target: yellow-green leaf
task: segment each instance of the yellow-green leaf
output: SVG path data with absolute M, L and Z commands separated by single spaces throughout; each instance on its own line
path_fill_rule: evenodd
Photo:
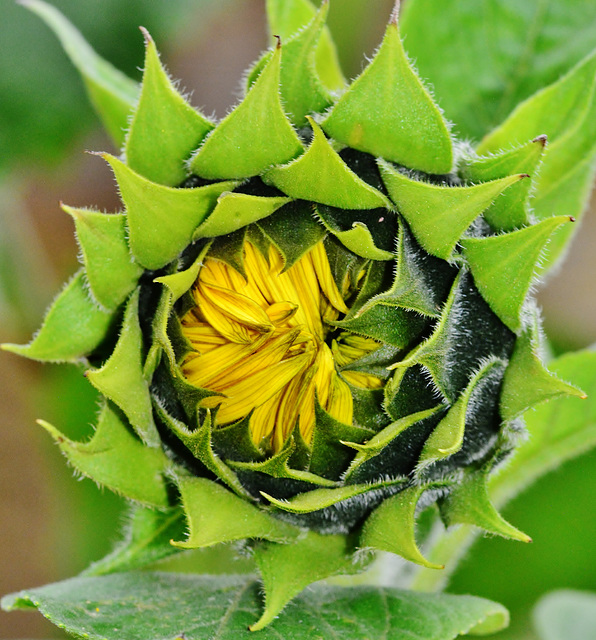
M 316 17 L 317 9 L 309 0 L 267 0 L 266 5 L 270 37 L 279 36 L 283 43 L 287 41 Z M 328 28 L 324 26 L 315 53 L 316 71 L 321 81 L 328 90 L 337 91 L 345 86 L 345 81 L 340 67 L 336 48 Z
M 147 447 L 131 432 L 120 412 L 107 402 L 102 409 L 93 438 L 88 442 L 75 442 L 68 439 L 53 426 L 44 421 L 39 422 L 52 436 L 73 467 L 79 472 L 117 493 L 142 503 L 159 507 L 169 507 L 168 493 L 164 476 L 169 460 L 161 448 Z
M 105 158 L 113 168 L 126 209 L 130 238 L 131 251 L 140 264 L 149 269 L 158 269 L 170 262 L 185 248 L 192 242 L 194 231 L 212 211 L 221 193 L 231 190 L 237 186 L 237 182 L 220 182 L 197 188 L 179 189 L 160 185 L 150 181 L 132 170 L 115 157 L 106 154 Z
M 74 362 L 92 353 L 106 337 L 113 320 L 113 314 L 100 309 L 90 298 L 84 282 L 84 271 L 80 269 L 53 302 L 47 313 L 41 328 L 28 345 L 3 344 L 2 349 L 37 360 L 48 362 Z
M 464 232 L 477 217 L 492 204 L 499 195 L 510 186 L 526 176 L 522 175 L 514 175 L 473 186 L 463 187 L 453 187 L 441 186 L 410 179 L 401 173 L 388 162 L 379 159 L 379 166 L 386 186 L 393 201 L 410 226 L 414 235 L 422 247 L 432 255 L 447 260 L 451 257 L 454 249 Z
M 117 147 L 122 144 L 130 115 L 138 98 L 139 89 L 138 84 L 129 78 L 96 53 L 77 30 L 55 7 L 40 0 L 21 0 L 21 3 L 40 16 L 58 37 L 66 53 L 81 75 L 91 102 Z
M 143 270 L 133 259 L 128 246 L 126 227 L 126 216 L 119 214 L 108 214 L 62 205 L 63 210 L 74 218 L 77 238 L 85 267 L 85 274 L 92 295 L 99 305 L 108 310 L 114 310 L 122 303 L 135 287 Z
M 502 235 L 482 238 L 466 238 L 461 241 L 465 256 L 468 262 L 477 287 L 491 308 L 512 331 L 517 332 L 521 327 L 521 311 L 531 285 L 535 277 L 542 253 L 552 233 L 560 226 L 571 221 L 566 215 L 547 219 L 541 222 L 523 229 Z
M 188 518 L 189 532 L 186 540 L 174 542 L 176 546 L 188 549 L 205 547 L 220 543 L 250 538 L 255 538 L 285 543 L 290 541 L 298 535 L 300 530 L 275 518 L 247 500 L 240 498 L 221 485 L 209 479 L 180 474 L 175 479 L 180 490 L 185 512 Z
M 379 191 L 366 183 L 351 170 L 332 147 L 319 126 L 309 118 L 314 134 L 312 142 L 307 151 L 297 159 L 284 166 L 274 168 L 265 173 L 263 180 L 295 198 L 308 200 L 346 209 L 372 209 L 382 207 L 391 208 L 389 200 Z
M 413 486 L 385 500 L 372 513 L 364 524 L 360 538 L 360 546 L 372 548 L 397 554 L 409 561 L 429 568 L 442 569 L 441 565 L 432 564 L 424 558 L 417 545 L 415 537 L 415 513 L 417 504 L 425 489 L 423 486 Z
M 192 160 L 190 166 L 191 170 L 201 177 L 211 179 L 244 178 L 258 175 L 272 165 L 286 163 L 299 155 L 303 150 L 303 146 L 283 110 L 279 92 L 279 83 L 282 48 L 278 46 L 244 99 L 209 135 Z
M 263 543 L 255 547 L 254 556 L 263 580 L 265 591 L 265 610 L 259 621 L 251 625 L 250 630 L 255 631 L 262 629 L 270 623 L 290 600 L 306 587 L 314 582 L 333 575 L 355 573 L 360 568 L 352 562 L 353 549 L 348 538 L 343 535 L 323 535 L 310 531 L 292 544 L 286 545 Z
M 400 39 L 396 14 L 388 26 L 381 47 L 369 65 L 339 100 L 321 126 L 329 136 L 352 147 L 403 165 L 432 174 L 444 174 L 451 171 L 453 160 L 452 142 L 447 124 L 442 114 L 407 59 Z
M 110 357 L 101 368 L 87 371 L 86 375 L 89 381 L 105 396 L 117 405 L 125 414 L 137 433 L 148 446 L 159 446 L 160 438 L 154 423 L 148 383 L 143 374 L 143 339 L 138 317 L 139 297 L 138 288 L 128 302 L 119 339 Z
M 127 135 L 125 145 L 126 162 L 131 169 L 151 181 L 170 186 L 176 186 L 183 182 L 188 174 L 185 164 L 208 132 L 215 126 L 187 102 L 172 83 L 160 62 L 156 47 L 148 32 L 144 31 L 146 46 L 145 64 L 140 99 Z

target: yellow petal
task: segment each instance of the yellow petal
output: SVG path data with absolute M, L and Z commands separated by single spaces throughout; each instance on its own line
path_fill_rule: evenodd
M 216 415 L 216 424 L 224 424 L 233 422 L 247 415 L 256 407 L 260 406 L 284 387 L 291 379 L 302 371 L 308 362 L 308 356 L 300 356 L 278 363 L 266 370 L 262 370 L 247 378 L 227 390 L 228 397 L 224 398 Z M 206 401 L 210 401 L 209 397 L 200 402 L 204 406 Z
M 362 372 L 348 371 L 343 371 L 342 374 L 343 378 L 349 383 L 357 387 L 368 389 L 375 389 L 383 387 L 384 383 L 383 380 L 373 375 Z
M 271 331 L 274 327 L 266 312 L 255 302 L 246 296 L 226 288 L 201 282 L 200 289 L 205 298 L 222 313 L 230 317 L 231 320 L 261 333 L 265 333 Z

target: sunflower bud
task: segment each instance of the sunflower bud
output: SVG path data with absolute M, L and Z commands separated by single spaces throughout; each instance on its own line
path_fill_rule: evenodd
M 548 373 L 539 359 L 540 322 L 530 292 L 540 257 L 552 233 L 570 220 L 564 216 L 533 222 L 528 200 L 546 141 L 542 136 L 483 158 L 453 138 L 445 118 L 405 55 L 395 14 L 373 59 L 351 85 L 344 82 L 325 23 L 327 2 L 317 11 L 307 3 L 288 2 L 290 13 L 300 22 L 305 6 L 311 19 L 265 54 L 248 73 L 245 98 L 220 122 L 214 123 L 188 105 L 167 76 L 148 33 L 143 83 L 120 158 L 103 153 L 116 178 L 125 213 L 107 214 L 64 206 L 75 222 L 83 266 L 51 306 L 42 328 L 30 344 L 6 348 L 41 361 L 85 361 L 88 381 L 106 397 L 94 438 L 87 444 L 71 442 L 45 422 L 75 469 L 124 496 L 161 509 L 179 503 L 188 520 L 189 538 L 174 543 L 184 549 L 248 539 L 264 581 L 266 609 L 255 629 L 265 626 L 297 592 L 315 580 L 357 570 L 362 549 L 389 551 L 421 565 L 432 566 L 418 548 L 413 531 L 417 512 L 437 502 L 445 525 L 467 522 L 512 539 L 529 539 L 497 514 L 486 493 L 487 474 L 507 456 L 523 433 L 522 413 L 552 396 L 581 393 Z M 268 10 L 274 24 L 282 1 L 269 1 Z

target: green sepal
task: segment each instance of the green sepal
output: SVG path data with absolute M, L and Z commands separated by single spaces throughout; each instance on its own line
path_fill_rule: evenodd
M 246 178 L 260 174 L 272 165 L 286 163 L 302 153 L 303 146 L 282 108 L 279 91 L 280 68 L 282 51 L 278 45 L 257 79 L 241 103 L 211 132 L 190 163 L 192 172 L 207 179 Z
M 263 235 L 275 245 L 282 255 L 284 262 L 284 269 L 287 270 L 312 248 L 325 237 L 325 228 L 314 219 L 312 205 L 304 200 L 292 200 L 272 215 L 259 221 L 257 225 Z
M 266 0 L 266 7 L 269 29 L 269 33 L 271 37 L 279 36 L 284 43 L 295 35 L 300 30 L 310 23 L 317 16 L 317 8 L 308 0 Z M 315 59 L 316 71 L 320 80 L 328 91 L 336 91 L 345 87 L 345 80 L 341 70 L 335 45 L 330 34 L 328 27 L 324 26 L 315 53 Z
M 439 505 L 441 516 L 446 526 L 450 526 L 454 524 L 471 524 L 479 527 L 490 533 L 510 539 L 526 542 L 532 542 L 531 538 L 507 522 L 499 513 L 491 502 L 488 494 L 487 483 L 488 475 L 486 471 L 467 472 L 462 479 L 457 483 L 446 497 L 439 501 Z
M 211 394 L 199 392 L 198 388 L 186 381 L 178 365 L 187 353 L 192 350 L 190 343 L 183 333 L 179 321 L 172 313 L 174 305 L 181 297 L 187 293 L 196 280 L 204 259 L 210 247 L 210 243 L 206 243 L 199 252 L 194 261 L 188 268 L 155 278 L 154 282 L 164 285 L 152 322 L 152 342 L 147 360 L 158 360 L 162 351 L 166 353 L 173 382 L 182 398 L 190 396 L 191 404 L 198 392 L 201 398 Z M 187 412 L 194 416 L 196 412 L 196 403 Z M 148 380 L 151 376 L 146 364 L 145 374 Z M 175 267 L 171 265 L 170 271 Z
M 515 174 L 528 174 L 532 176 L 536 176 L 536 171 L 542 160 L 547 140 L 546 136 L 539 136 L 528 143 L 500 153 L 477 158 L 472 161 L 461 170 L 462 176 L 467 183 L 480 183 L 494 180 Z M 524 226 L 529 223 L 528 204 L 530 189 L 534 181 L 524 180 L 513 185 L 492 204 L 482 215 L 492 228 L 498 231 L 511 231 Z
M 186 102 L 174 86 L 160 62 L 155 44 L 148 32 L 143 29 L 146 47 L 145 62 L 140 99 L 126 138 L 124 151 L 127 165 L 137 173 L 154 182 L 170 186 L 176 186 L 183 182 L 188 174 L 185 163 L 209 131 L 215 126 Z
M 346 500 L 377 490 L 392 486 L 405 484 L 407 481 L 405 477 L 399 477 L 371 483 L 346 485 L 334 488 L 323 488 L 301 493 L 289 499 L 277 499 L 266 493 L 261 491 L 261 495 L 267 499 L 272 505 L 283 511 L 300 514 L 310 513 L 324 509 Z
M 81 250 L 86 277 L 92 296 L 100 306 L 107 310 L 115 310 L 134 289 L 144 269 L 133 260 L 128 246 L 126 230 L 126 216 L 121 214 L 110 214 L 70 207 L 63 204 L 62 209 L 74 218 L 77 240 Z
M 147 358 L 145 373 L 146 379 L 151 379 L 151 375 L 159 364 L 161 360 L 162 353 L 166 354 L 170 371 L 175 372 L 177 369 L 178 358 L 168 332 L 170 325 L 171 312 L 174 302 L 174 294 L 169 287 L 165 286 L 159 299 L 152 323 L 152 341 Z M 190 350 L 190 343 L 188 343 L 188 350 Z
M 580 389 L 563 381 L 545 367 L 540 356 L 540 339 L 538 315 L 535 311 L 531 324 L 517 338 L 514 350 L 504 377 L 500 400 L 500 410 L 502 417 L 505 421 L 511 421 L 525 413 L 531 407 L 554 398 L 567 395 L 585 398 L 586 396 Z
M 188 449 L 193 456 L 243 499 L 249 499 L 250 497 L 232 470 L 214 453 L 212 445 L 212 421 L 210 412 L 208 412 L 206 418 L 198 428 L 192 431 L 182 422 L 171 416 L 160 403 L 155 403 L 157 414 L 167 427 Z
M 232 468 L 244 471 L 263 473 L 272 477 L 276 478 L 296 480 L 323 487 L 336 487 L 337 483 L 311 472 L 294 469 L 289 466 L 289 462 L 296 449 L 296 444 L 293 437 L 290 437 L 282 449 L 277 453 L 271 457 L 263 461 L 249 462 L 227 461 Z
M 135 172 L 113 156 L 105 153 L 104 158 L 109 162 L 115 174 L 121 194 L 122 200 L 126 207 L 131 251 L 138 262 L 148 269 L 159 269 L 173 260 L 192 242 L 194 231 L 212 211 L 220 195 L 235 188 L 240 183 L 228 181 L 216 183 L 201 187 L 188 189 L 167 187 L 150 181 Z
M 244 266 L 244 245 L 247 233 L 247 228 L 242 228 L 237 231 L 225 236 L 220 236 L 214 239 L 210 246 L 210 256 L 227 264 L 233 268 L 246 278 Z
M 375 240 L 367 223 L 359 220 L 351 221 L 351 227 L 347 230 L 343 229 L 334 216 L 334 211 L 339 211 L 345 214 L 345 210 L 334 209 L 327 206 L 316 206 L 316 215 L 326 229 L 331 233 L 349 250 L 357 255 L 367 259 L 382 261 L 394 259 L 394 254 L 377 246 Z M 394 215 L 394 214 L 382 209 L 383 216 Z M 370 223 L 374 224 L 376 221 L 372 215 Z
M 553 232 L 563 224 L 569 222 L 570 218 L 566 216 L 557 216 L 542 221 L 534 225 L 506 234 L 482 238 L 465 238 L 461 240 L 464 255 L 468 262 L 477 287 L 496 315 L 514 332 L 518 332 L 522 326 L 521 311 L 529 290 L 535 277 L 540 258 Z
M 442 565 L 434 564 L 425 559 L 417 545 L 415 537 L 415 524 L 416 508 L 419 500 L 427 487 L 423 486 L 412 486 L 385 500 L 373 511 L 364 524 L 360 538 L 360 547 L 367 547 L 396 554 L 416 564 L 429 568 L 442 569 Z
M 254 546 L 254 556 L 264 584 L 265 598 L 265 610 L 260 620 L 250 626 L 250 631 L 256 631 L 264 628 L 277 616 L 289 601 L 306 587 L 316 581 L 340 574 L 354 574 L 362 568 L 352 560 L 354 549 L 350 538 L 343 535 L 323 535 L 310 531 L 291 544 L 260 543 Z
M 54 427 L 45 421 L 38 421 L 52 436 L 70 463 L 78 472 L 117 493 L 133 500 L 160 508 L 170 506 L 170 502 L 164 473 L 171 463 L 161 448 L 147 447 L 128 429 L 124 416 L 107 401 L 101 411 L 95 433 L 89 442 L 77 442 L 69 440 Z
M 415 412 L 434 408 L 442 401 L 443 395 L 426 373 L 421 365 L 416 365 L 394 370 L 392 377 L 388 379 L 383 389 L 383 409 L 393 421 L 398 421 Z M 385 367 L 390 369 L 396 362 L 395 357 L 392 363 Z
M 139 322 L 139 288 L 135 293 L 131 296 L 127 305 L 118 342 L 109 358 L 100 368 L 86 371 L 86 376 L 93 386 L 122 410 L 139 436 L 148 446 L 157 447 L 161 442 L 153 419 L 152 406 L 148 383 L 144 376 L 143 365 L 143 338 Z
M 448 293 L 450 282 L 453 276 L 451 269 L 441 262 L 420 249 L 407 227 L 400 218 L 399 232 L 397 244 L 397 263 L 394 282 L 391 288 L 375 297 L 375 301 L 397 305 L 420 313 L 429 317 L 438 317 L 444 300 Z
M 126 521 L 124 529 L 124 537 L 108 555 L 92 564 L 78 576 L 97 576 L 139 569 L 155 563 L 180 552 L 181 551 L 170 544 L 171 539 L 184 536 L 186 524 L 183 512 L 179 505 L 169 509 L 159 510 L 149 507 L 133 504 L 129 514 L 126 514 Z
M 193 235 L 193 240 L 226 235 L 257 221 L 268 217 L 292 199 L 287 197 L 267 197 L 234 192 L 224 194 L 219 197 L 215 208 L 205 221 L 199 225 Z
M 516 142 L 522 142 L 538 134 L 548 134 L 549 142 L 533 191 L 532 205 L 535 217 L 539 220 L 550 218 L 554 212 L 560 211 L 580 219 L 587 205 L 594 178 L 596 150 L 595 140 L 596 122 L 596 53 L 592 52 L 559 80 L 530 97 L 516 108 L 506 121 L 484 139 L 479 148 L 479 153 L 493 152 Z M 551 240 L 549 253 L 544 265 L 546 269 L 551 268 L 561 256 L 575 231 L 575 227 L 567 226 L 558 230 Z
M 527 176 L 523 174 L 515 175 L 474 186 L 460 187 L 440 186 L 415 180 L 408 178 L 386 161 L 380 159 L 378 162 L 384 182 L 391 198 L 408 223 L 415 237 L 422 247 L 432 255 L 445 260 L 450 260 L 454 249 L 464 232 L 479 215 L 490 206 L 505 189 Z
M 46 314 L 42 326 L 31 342 L 27 345 L 3 344 L 2 349 L 36 360 L 47 362 L 74 362 L 92 353 L 106 338 L 114 319 L 113 314 L 101 309 L 91 300 L 85 285 L 84 270 L 80 269 L 73 277 L 53 302 Z
M 340 328 L 346 329 L 355 333 L 373 338 L 402 349 L 409 345 L 414 338 L 419 335 L 426 325 L 424 318 L 412 311 L 388 304 L 376 303 L 356 314 L 341 321 L 330 323 Z
M 219 455 L 227 460 L 233 460 L 241 462 L 249 462 L 260 461 L 264 459 L 265 455 L 252 440 L 250 422 L 252 412 L 244 418 L 234 423 L 224 426 L 218 426 L 218 428 L 212 431 L 212 445 L 215 452 Z
M 313 129 L 313 139 L 307 151 L 295 160 L 283 166 L 272 168 L 263 175 L 264 182 L 272 185 L 294 198 L 308 200 L 345 209 L 361 209 L 392 208 L 391 203 L 382 193 L 359 178 L 346 164 L 334 149 L 319 126 L 309 116 L 308 120 Z
M 176 474 L 175 479 L 181 495 L 183 507 L 188 520 L 189 534 L 185 541 L 171 541 L 174 546 L 186 549 L 207 547 L 220 543 L 252 538 L 262 539 L 282 543 L 290 542 L 300 533 L 299 529 L 278 519 L 244 499 L 240 498 L 221 485 L 212 480 L 184 474 Z
M 442 404 L 430 409 L 417 412 L 393 422 L 372 437 L 364 444 L 356 442 L 344 441 L 343 444 L 356 450 L 357 454 L 345 474 L 345 481 L 350 482 L 351 478 L 358 469 L 365 463 L 379 454 L 396 438 L 407 429 L 412 426 L 433 415 L 444 408 Z
M 328 135 L 351 147 L 430 174 L 445 174 L 451 171 L 453 163 L 452 141 L 447 124 L 440 110 L 408 61 L 401 41 L 397 23 L 397 14 L 389 24 L 382 43 L 375 56 L 363 73 L 356 79 L 338 101 L 321 125 Z
M 315 404 L 315 423 L 312 441 L 312 451 L 310 460 L 309 471 L 318 475 L 335 481 L 339 480 L 345 470 L 348 466 L 354 454 L 342 441 L 355 442 L 360 444 L 375 434 L 372 430 L 342 423 L 334 418 L 322 408 L 317 400 Z
M 451 403 L 455 402 L 459 394 L 467 387 L 470 376 L 477 371 L 479 363 L 492 356 L 507 358 L 514 338 L 511 333 L 494 314 L 475 287 L 469 272 L 461 270 L 455 280 L 441 315 L 430 336 L 419 344 L 406 356 L 388 367 L 389 370 L 404 370 L 419 364 L 427 370 L 437 390 Z M 400 380 L 397 376 L 390 386 L 399 388 Z
M 183 296 L 192 286 L 195 282 L 206 255 L 211 245 L 206 244 L 191 265 L 186 269 L 163 276 L 154 279 L 154 282 L 162 284 L 172 293 L 171 298 L 166 298 L 162 301 L 167 308 L 166 313 L 169 314 L 173 304 Z
M 406 225 L 400 217 L 397 245 L 397 257 L 394 277 L 391 287 L 385 291 L 372 296 L 355 312 L 357 317 L 376 304 L 381 304 L 389 306 L 398 306 L 431 317 L 438 317 L 454 277 L 456 271 L 445 263 L 423 251 L 415 241 Z
M 483 381 L 496 377 L 501 378 L 508 363 L 501 360 L 493 359 L 482 366 L 471 378 L 466 388 L 435 428 L 425 443 L 417 467 L 418 474 L 431 464 L 455 454 L 461 449 L 463 444 L 467 417 L 470 409 L 474 407 L 474 395 L 483 391 L 482 387 Z
M 129 78 L 101 57 L 93 50 L 80 33 L 55 7 L 39 0 L 20 0 L 20 3 L 34 12 L 45 21 L 58 37 L 67 55 L 82 77 L 90 100 L 108 133 L 118 148 L 122 145 L 130 116 L 138 99 L 139 85 Z
M 313 113 L 320 113 L 326 110 L 332 103 L 330 94 L 321 81 L 318 76 L 316 65 L 316 50 L 323 34 L 329 7 L 329 2 L 325 2 L 309 23 L 288 39 L 281 37 L 279 33 L 275 32 L 281 38 L 283 45 L 283 51 L 280 75 L 280 88 L 282 100 L 286 113 L 293 124 L 300 128 L 307 124 L 306 115 Z M 267 53 L 264 59 L 258 61 L 249 74 L 247 81 L 248 87 L 253 83 L 256 75 L 260 72 L 266 61 L 273 54 Z

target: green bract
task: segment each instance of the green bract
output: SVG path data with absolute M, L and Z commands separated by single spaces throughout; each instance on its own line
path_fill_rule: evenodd
M 193 109 L 170 82 L 148 33 L 141 95 L 133 105 L 119 75 L 88 51 L 79 62 L 103 120 L 117 142 L 127 129 L 121 156 L 104 155 L 116 178 L 125 211 L 113 214 L 63 207 L 74 219 L 83 265 L 52 305 L 38 334 L 27 346 L 5 345 L 6 349 L 44 362 L 83 362 L 88 380 L 105 398 L 94 437 L 89 443 L 72 442 L 43 422 L 75 469 L 122 495 L 164 512 L 142 526 L 159 528 L 167 521 L 179 550 L 248 539 L 265 588 L 265 611 L 253 630 L 267 625 L 293 596 L 315 580 L 360 570 L 366 550 L 388 551 L 428 567 L 413 535 L 417 513 L 436 503 L 445 524 L 472 523 L 492 533 L 524 541 L 529 538 L 502 519 L 489 500 L 486 479 L 524 434 L 523 412 L 557 395 L 582 393 L 549 373 L 540 362 L 540 320 L 530 292 L 550 236 L 571 221 L 565 214 L 534 221 L 530 195 L 540 196 L 537 172 L 547 147 L 532 98 L 476 150 L 453 139 L 443 114 L 405 56 L 394 11 L 379 49 L 359 78 L 345 84 L 326 25 L 327 2 L 317 12 L 307 0 L 267 0 L 271 31 L 282 35 L 248 74 L 245 97 L 219 124 Z M 191 383 L 186 364 L 193 347 L 183 318 L 202 308 L 194 288 L 209 263 L 249 279 L 248 244 L 265 260 L 278 256 L 285 274 L 322 246 L 329 272 L 316 272 L 327 304 L 335 304 L 335 315 L 323 315 L 324 339 L 316 348 L 333 354 L 331 380 L 317 383 L 313 404 L 306 405 L 298 388 L 299 410 L 313 409 L 312 434 L 296 416 L 281 442 L 255 436 L 258 402 L 237 419 L 221 420 L 227 395 L 213 385 Z M 51 23 L 65 41 L 72 41 L 72 27 L 50 6 L 31 0 L 27 4 Z M 220 307 L 224 317 L 258 316 L 252 305 L 227 292 L 230 308 Z M 334 385 L 352 398 L 323 401 L 323 390 Z M 273 336 L 274 311 L 254 331 Z M 301 382 L 305 388 L 324 366 L 316 361 Z M 149 560 L 174 551 L 163 538 Z M 346 361 L 351 339 L 367 345 Z M 538 97 L 547 112 L 549 92 Z

